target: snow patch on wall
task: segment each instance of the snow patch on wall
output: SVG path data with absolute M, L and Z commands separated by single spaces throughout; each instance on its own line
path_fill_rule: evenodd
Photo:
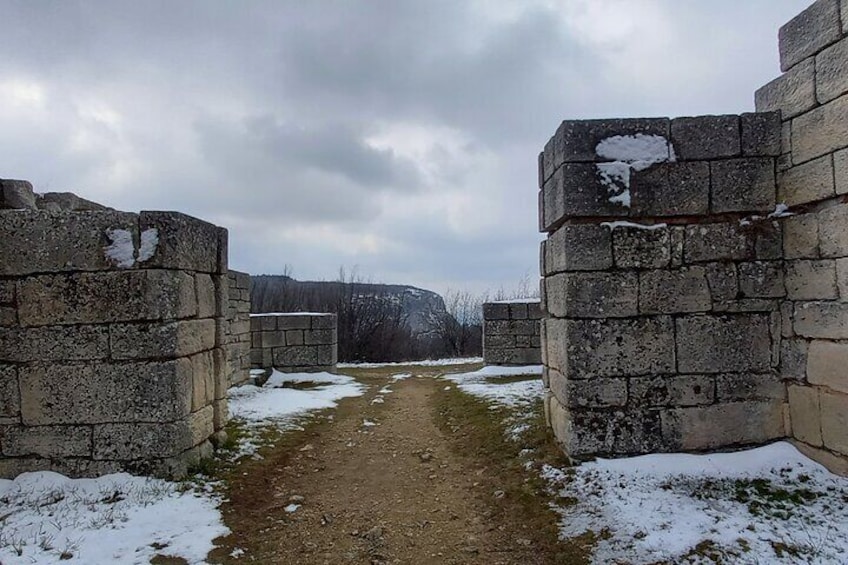
M 158 228 L 150 228 L 141 232 L 140 241 L 140 247 L 138 253 L 138 262 L 143 262 L 151 259 L 154 255 L 157 249 L 159 241 Z
M 663 136 L 640 134 L 622 136 L 613 136 L 600 141 L 595 149 L 596 155 L 602 158 L 611 160 L 611 162 L 596 164 L 596 168 L 601 180 L 602 184 L 606 186 L 610 195 L 609 202 L 622 205 L 629 208 L 631 204 L 630 188 L 632 172 L 644 170 L 655 164 L 666 162 L 673 162 L 677 159 L 674 150 L 670 142 Z
M 138 262 L 143 262 L 152 258 L 157 250 L 159 239 L 158 229 L 152 228 L 143 231 L 140 236 L 140 247 L 136 250 L 131 230 L 117 228 L 107 230 L 106 234 L 112 243 L 104 248 L 105 257 L 114 263 L 118 268 L 127 269 L 132 267 Z

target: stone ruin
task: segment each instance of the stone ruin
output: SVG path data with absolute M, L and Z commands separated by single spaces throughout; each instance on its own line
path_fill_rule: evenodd
M 539 301 L 516 300 L 514 301 L 500 301 L 483 304 L 483 357 L 486 365 L 541 365 L 541 323 L 542 313 Z
M 267 372 L 274 368 L 283 372 L 335 372 L 338 356 L 337 318 L 336 314 L 314 313 L 265 313 L 251 314 L 250 319 L 252 348 L 251 353 L 251 366 L 255 369 L 263 369 Z
M 542 244 L 543 356 L 547 419 L 559 443 L 572 459 L 684 450 L 695 451 L 743 447 L 789 437 L 804 452 L 839 472 L 848 470 L 848 240 L 848 1 L 820 0 L 779 30 L 782 76 L 756 92 L 757 113 L 684 118 L 564 121 L 539 157 L 539 227 L 548 237 Z
M 246 382 L 250 379 L 251 334 L 250 315 L 251 279 L 250 274 L 229 270 L 228 275 L 228 307 L 226 319 L 228 340 L 227 345 L 227 354 L 229 366 L 229 386 L 236 386 Z

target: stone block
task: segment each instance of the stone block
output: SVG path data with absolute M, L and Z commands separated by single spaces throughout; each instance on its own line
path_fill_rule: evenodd
M 554 183 L 550 188 L 546 183 L 545 192 L 545 219 L 549 232 L 551 227 L 556 227 L 567 218 L 616 216 L 621 217 L 629 215 L 629 208 L 614 199 L 621 194 L 622 188 L 612 182 L 605 180 L 603 164 L 583 163 L 568 163 L 560 168 L 549 183 Z M 549 198 L 548 194 L 549 188 L 555 192 Z
M 4 303 L 11 304 L 15 302 L 15 284 L 14 280 L 0 280 L 0 304 Z
M 820 390 L 820 395 L 822 438 L 823 444 L 826 448 L 844 455 L 848 453 L 848 395 L 832 392 L 825 390 Z
M 197 311 L 193 277 L 181 271 L 151 270 L 134 270 L 128 271 L 101 273 L 83 273 L 33 276 L 19 282 L 19 320 L 22 326 L 54 325 L 171 319 L 193 317 Z
M 809 345 L 806 371 L 808 380 L 810 384 L 826 386 L 833 390 L 844 393 L 848 393 L 848 344 L 821 340 L 814 340 Z
M 680 407 L 706 405 L 712 404 L 715 398 L 715 385 L 713 377 L 708 375 L 676 375 L 672 376 L 631 378 L 629 386 L 629 401 L 631 405 L 649 407 Z
M 836 267 L 836 261 L 830 260 L 796 260 L 786 262 L 786 272 L 785 283 L 788 298 L 792 300 L 834 300 L 839 298 L 839 290 L 837 286 Z
M 0 328 L 0 361 L 28 362 L 34 361 L 91 360 L 105 359 L 109 357 L 109 330 L 107 326 L 46 326 L 30 328 Z
M 527 319 L 527 307 L 526 303 L 509 303 L 509 314 L 511 319 Z
M 321 315 L 316 315 L 312 316 L 311 321 L 311 329 L 337 329 L 337 316 L 334 314 L 323 314 Z
M 638 275 L 633 272 L 580 272 L 555 275 L 546 279 L 547 307 L 550 314 L 557 317 L 602 318 L 634 316 L 638 314 Z
M 484 351 L 486 363 L 498 365 L 537 365 L 541 363 L 541 351 L 536 348 L 497 348 L 495 349 L 488 349 Z
M 793 303 L 789 301 L 785 301 L 780 304 L 781 324 L 781 336 L 785 338 L 795 337 L 792 325 L 792 321 L 794 310 Z
M 716 402 L 727 402 L 761 400 L 766 401 L 773 400 L 783 402 L 786 398 L 786 387 L 777 373 L 756 374 L 748 373 L 719 374 L 716 378 Z
M 112 324 L 108 328 L 111 351 L 111 358 L 116 359 L 156 359 L 185 357 L 203 351 L 209 350 L 215 347 L 216 335 L 215 321 L 211 318 L 202 320 L 183 320 L 174 322 L 158 323 Z
M 40 211 L 0 211 L 0 255 L 5 259 L 0 265 L 0 276 L 72 271 L 100 271 L 131 267 L 136 264 L 137 252 L 135 243 L 138 239 L 137 215 L 118 212 L 84 212 L 71 214 Z
M 49 209 L 51 208 L 63 211 L 95 211 L 112 210 L 112 209 L 92 201 L 88 200 L 70 192 L 48 192 L 36 196 L 36 206 L 40 209 Z
M 685 160 L 703 160 L 739 156 L 741 152 L 740 127 L 739 115 L 722 115 L 716 116 L 682 117 L 671 120 L 671 140 L 678 159 Z
M 224 428 L 229 420 L 228 404 L 226 399 L 222 399 L 220 400 L 216 400 L 213 404 L 214 413 L 213 416 L 214 420 L 213 421 L 214 428 L 217 430 Z
M 752 298 L 743 298 L 725 302 L 713 302 L 713 311 L 719 313 L 772 313 L 779 311 L 780 307 L 780 302 L 776 299 Z
M 611 232 L 608 228 L 595 224 L 566 224 L 550 235 L 545 247 L 545 270 L 542 275 L 549 275 L 565 271 L 584 271 L 604 270 L 612 267 L 612 237 Z
M 751 259 L 754 254 L 754 236 L 742 229 L 738 222 L 694 225 L 686 226 L 684 249 L 684 260 L 688 263 L 692 263 Z
M 329 330 L 312 330 L 304 332 L 303 339 L 303 344 L 308 345 L 330 345 L 337 342 L 336 336 L 336 332 Z
M 196 411 L 212 402 L 215 398 L 216 375 L 216 371 L 213 354 L 210 350 L 193 356 L 189 360 L 191 364 L 192 376 L 192 395 L 191 410 Z
M 764 443 L 784 436 L 782 403 L 773 401 L 765 402 L 749 401 L 688 408 L 680 408 L 662 411 L 662 426 L 664 438 L 672 448 L 694 451 Z
M 516 336 L 507 334 L 500 335 L 496 334 L 490 334 L 484 331 L 483 339 L 484 349 L 491 348 L 512 348 L 516 347 Z
M 0 364 L 0 422 L 7 419 L 17 419 L 20 415 L 20 395 L 18 383 L 18 376 L 17 367 L 13 365 Z
M 784 255 L 786 259 L 809 258 L 815 258 L 819 256 L 819 236 L 818 219 L 816 214 L 801 214 L 801 215 L 785 218 L 782 222 L 784 232 L 783 243 Z
M 799 302 L 795 304 L 794 331 L 798 335 L 810 338 L 833 339 L 848 339 L 848 303 L 836 302 Z
M 18 326 L 18 321 L 17 310 L 13 307 L 0 306 L 0 327 L 5 327 Z
M 709 311 L 712 304 L 704 267 L 691 267 L 672 271 L 660 270 L 654 270 L 641 273 L 639 279 L 639 313 L 644 314 L 665 314 Z
M 828 198 L 835 194 L 834 181 L 834 175 L 831 156 L 827 155 L 787 170 L 781 174 L 778 180 L 778 199 L 787 205 L 792 206 L 814 202 Z
M 757 90 L 755 94 L 756 108 L 758 112 L 780 111 L 784 121 L 802 114 L 817 105 L 815 90 L 815 62 L 812 58 L 802 62 L 786 73 Z M 788 152 L 791 145 L 783 143 L 782 147 L 783 151 Z
M 778 157 L 781 153 L 781 136 L 782 132 L 781 117 L 780 112 L 763 112 L 761 113 L 745 113 L 741 115 L 741 147 L 743 156 Z
M 533 302 L 527 304 L 528 312 L 528 318 L 531 320 L 541 320 L 543 317 L 543 313 L 540 302 Z M 848 282 L 848 280 L 845 281 Z
M 594 408 L 621 407 L 627 404 L 627 378 L 604 378 L 575 381 L 569 380 L 559 372 L 554 370 L 549 372 L 550 390 L 563 406 L 567 408 Z
M 280 330 L 309 330 L 312 326 L 312 317 L 308 315 L 303 315 L 294 314 L 290 315 L 276 316 L 276 327 Z
M 765 262 L 760 261 L 748 263 L 739 263 L 737 267 L 740 295 L 744 298 L 780 298 L 786 295 L 782 262 L 772 261 Z
M 848 146 L 848 96 L 843 96 L 793 119 L 792 124 L 792 155 L 793 163 L 803 163 Z
M 557 338 L 558 343 L 552 345 L 549 334 L 549 355 L 557 355 L 556 348 L 567 353 L 567 359 L 561 369 L 569 379 L 583 379 L 596 377 L 633 376 L 656 374 L 669 374 L 675 372 L 674 331 L 672 318 L 665 316 L 631 319 L 581 320 L 565 320 L 564 336 Z M 555 332 L 561 330 L 554 325 Z
M 90 457 L 92 450 L 92 428 L 88 426 L 8 426 L 3 428 L 2 439 L 3 456 L 14 457 L 34 456 L 53 459 L 67 457 Z
M 19 369 L 22 420 L 25 425 L 79 424 L 93 424 L 123 422 L 173 421 L 188 415 L 191 405 L 191 365 L 186 359 L 164 362 L 108 364 L 54 364 L 25 366 Z
M 203 318 L 210 318 L 219 315 L 225 315 L 223 311 L 219 312 L 219 304 L 223 307 L 227 302 L 226 296 L 220 294 L 216 290 L 216 286 L 211 276 L 204 273 L 199 273 L 195 275 L 195 284 L 197 300 L 198 317 Z M 226 291 L 226 286 L 221 289 Z
M 613 254 L 616 267 L 621 268 L 640 268 L 647 269 L 668 267 L 671 258 L 670 241 L 670 234 L 668 228 L 650 229 L 639 228 L 624 226 L 617 226 L 612 230 L 613 242 Z
M 819 238 L 819 248 L 822 257 L 844 257 L 848 256 L 848 204 L 842 204 L 825 209 L 818 214 Z
M 222 272 L 219 266 L 220 227 L 178 212 L 142 211 L 139 216 L 139 230 L 157 230 L 158 241 L 153 256 L 144 264 L 152 268 L 178 269 L 208 273 L 226 273 L 225 268 Z
M 638 217 L 702 215 L 709 212 L 710 171 L 708 162 L 688 162 L 687 161 L 658 164 L 632 175 L 631 186 L 633 215 Z
M 733 159 L 717 161 L 710 164 L 711 174 L 711 194 L 712 212 L 717 213 L 740 212 L 771 212 L 775 207 L 776 192 L 775 167 L 772 157 Z
M 493 303 L 485 303 L 483 306 L 483 315 L 485 320 L 508 320 L 510 316 L 509 309 L 509 305 L 506 303 L 497 302 Z
M 326 345 L 315 346 L 316 364 L 321 367 L 334 368 L 338 361 L 338 353 L 336 344 Z M 538 364 L 538 360 L 537 362 L 534 364 Z
M 789 385 L 788 390 L 792 436 L 803 442 L 817 447 L 822 446 L 821 415 L 820 397 L 819 388 L 795 385 Z
M 785 72 L 805 59 L 814 55 L 830 44 L 839 40 L 842 35 L 839 8 L 839 0 L 818 0 L 779 29 L 779 45 L 781 70 Z
M 840 96 L 848 91 L 848 40 L 844 39 L 819 53 L 816 59 L 816 93 L 818 101 L 823 104 Z
M 781 341 L 780 364 L 781 377 L 784 379 L 790 379 L 800 381 L 804 381 L 806 377 L 807 354 L 808 350 L 808 342 L 798 339 L 785 339 Z
M 838 285 L 840 299 L 844 302 L 848 302 L 848 258 L 836 259 L 836 265 L 837 287 Z
M 277 348 L 272 351 L 274 367 L 278 369 L 282 367 L 300 367 L 317 365 L 317 351 L 315 347 L 305 346 L 292 346 L 294 347 Z
M 210 404 L 190 414 L 188 420 L 188 424 L 191 436 L 191 446 L 196 446 L 210 439 L 213 435 L 215 431 L 214 422 L 214 406 Z
M 721 302 L 733 300 L 738 297 L 739 290 L 736 266 L 732 263 L 709 263 L 704 266 L 705 270 L 705 275 L 712 300 L 717 302 Z
M 31 183 L 24 180 L 0 179 L 0 209 L 12 209 L 16 210 L 36 208 L 36 197 Z
M 667 118 L 652 118 L 646 119 L 639 118 L 635 119 L 615 119 L 564 121 L 558 129 L 554 138 L 554 156 L 552 165 L 555 169 L 564 163 L 583 162 L 593 162 L 599 160 L 596 150 L 598 145 L 606 139 L 617 136 L 627 136 L 640 134 L 659 136 L 669 138 L 670 122 Z
M 94 428 L 93 443 L 93 455 L 95 460 L 121 460 L 154 459 L 176 456 L 192 446 L 192 434 L 188 420 L 184 419 L 176 422 L 148 423 L 118 423 L 101 425 Z
M 260 335 L 261 346 L 264 348 L 283 347 L 287 345 L 286 340 L 286 332 L 278 330 L 261 332 Z
M 774 220 L 770 222 L 767 221 L 757 222 L 755 246 L 755 256 L 757 260 L 783 260 L 783 228 L 779 221 Z
M 569 409 L 561 406 L 555 398 L 551 402 L 551 416 L 555 437 L 570 458 L 579 460 L 597 456 L 619 456 L 655 452 L 663 449 L 660 412 L 655 410 L 631 410 L 615 408 L 607 409 Z
M 771 368 L 771 336 L 768 316 L 760 314 L 740 314 L 738 315 L 697 315 L 687 316 L 676 319 L 677 353 L 677 369 L 683 373 L 721 373 L 743 371 L 752 371 L 765 372 Z

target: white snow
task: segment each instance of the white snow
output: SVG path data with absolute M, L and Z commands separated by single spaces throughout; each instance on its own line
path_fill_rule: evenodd
M 131 231 L 123 229 L 110 229 L 105 232 L 107 236 L 112 242 L 110 245 L 104 248 L 104 253 L 107 259 L 111 260 L 118 268 L 131 268 L 135 263 L 135 250 Z
M 706 455 L 662 454 L 612 460 L 596 460 L 564 472 L 548 466 L 541 473 L 557 490 L 560 496 L 568 497 L 576 503 L 556 508 L 561 517 L 560 532 L 565 539 L 588 531 L 609 531 L 609 539 L 599 539 L 593 563 L 701 562 L 684 556 L 700 543 L 710 541 L 723 556 L 723 563 L 844 563 L 844 553 L 848 543 L 848 479 L 831 474 L 825 468 L 803 456 L 790 444 L 782 442 L 742 452 Z M 776 544 L 785 544 L 800 552 L 798 558 L 784 552 L 781 558 L 774 548 Z
M 774 211 L 769 214 L 767 218 L 777 218 L 793 216 L 794 214 L 788 211 L 789 207 L 784 203 L 778 203 L 775 208 Z
M 301 506 L 297 504 L 292 503 L 292 504 L 287 505 L 284 509 L 285 512 L 289 513 L 293 513 L 297 511 Z
M 428 367 L 471 364 L 482 363 L 483 359 L 479 357 L 474 358 L 457 358 L 430 360 L 386 363 L 338 363 L 337 368 L 348 368 L 365 369 L 389 367 L 423 366 Z
M 456 383 L 459 389 L 469 394 L 506 406 L 513 407 L 530 404 L 543 396 L 543 387 L 541 379 L 531 378 L 515 382 L 498 382 L 498 378 L 521 376 L 531 377 L 541 375 L 543 366 L 523 366 L 517 367 L 487 366 L 476 372 L 443 375 L 443 378 Z
M 672 145 L 664 136 L 640 134 L 609 137 L 599 142 L 595 149 L 596 155 L 612 162 L 600 163 L 596 164 L 596 168 L 600 176 L 602 184 L 606 186 L 609 193 L 608 201 L 629 208 L 631 204 L 631 197 L 630 188 L 632 172 L 644 170 L 657 163 L 670 162 L 676 159 Z
M 402 374 L 397 374 L 392 376 L 391 378 L 392 382 L 397 382 L 411 378 L 413 375 L 410 373 L 400 373 Z
M 13 480 L 0 480 L 0 560 L 4 565 L 60 563 L 63 551 L 69 563 L 83 563 L 88 565 L 147 564 L 155 554 L 185 558 L 190 564 L 205 563 L 206 554 L 213 549 L 213 539 L 229 533 L 217 508 L 219 501 L 214 495 L 189 491 L 181 492 L 177 483 L 122 474 L 114 474 L 95 479 L 71 479 L 53 472 L 23 473 Z
M 614 230 L 619 227 L 646 230 L 652 231 L 666 228 L 668 227 L 666 223 L 650 224 L 642 224 L 626 221 L 614 221 L 612 222 L 602 222 L 600 225 Z
M 501 300 L 490 302 L 496 304 L 533 304 L 540 303 L 540 298 L 520 298 L 518 299 Z
M 365 419 L 364 421 L 363 419 L 363 427 L 373 427 L 379 425 L 374 422 L 370 420 Z
M 320 316 L 332 316 L 336 314 L 321 312 L 269 312 L 267 313 L 251 313 L 249 317 L 274 316 L 282 317 L 293 316 L 311 316 L 315 317 Z
M 144 262 L 150 259 L 155 255 L 159 242 L 159 234 L 157 228 L 150 228 L 143 231 L 140 236 L 140 244 L 137 261 L 140 262 Z

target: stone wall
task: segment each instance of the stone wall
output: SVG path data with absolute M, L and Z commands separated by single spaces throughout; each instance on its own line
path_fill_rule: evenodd
M 229 386 L 239 385 L 249 380 L 251 364 L 250 357 L 251 345 L 250 306 L 251 278 L 249 274 L 229 270 L 227 277 L 228 282 L 227 339 L 227 346 L 229 369 Z
M 226 305 L 227 230 L 178 213 L 169 212 L 61 211 L 30 209 L 0 210 L 0 368 L 0 477 L 11 477 L 25 471 L 53 470 L 72 476 L 94 476 L 119 470 L 179 477 L 189 464 L 210 453 L 211 443 L 227 419 L 223 318 Z M 4 207 L 12 205 L 4 191 Z
M 541 363 L 541 344 L 540 329 L 542 314 L 539 301 L 502 301 L 483 304 L 483 355 L 486 365 L 537 365 Z
M 250 315 L 252 348 L 251 353 L 251 367 L 266 370 L 273 368 L 283 372 L 306 372 L 335 371 L 338 358 L 337 319 L 336 314 L 304 313 L 266 313 Z
M 784 74 L 759 90 L 755 97 L 758 110 L 773 110 L 782 112 L 781 156 L 778 165 L 778 198 L 787 204 L 795 215 L 783 220 L 786 298 L 783 307 L 781 374 L 788 384 L 790 434 L 806 452 L 831 467 L 844 472 L 848 469 L 848 323 L 848 178 L 848 1 L 820 0 L 780 29 L 779 37 L 781 68 Z

